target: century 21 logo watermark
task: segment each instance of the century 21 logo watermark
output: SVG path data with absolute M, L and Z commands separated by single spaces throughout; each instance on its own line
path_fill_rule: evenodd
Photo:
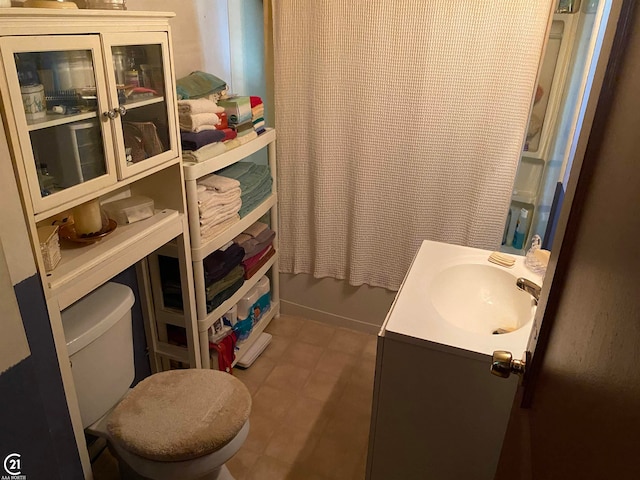
M 25 480 L 27 475 L 22 475 L 21 468 L 22 470 L 22 461 L 20 453 L 11 453 L 6 456 L 4 460 L 3 465 L 5 472 L 9 475 L 1 475 L 0 480 Z

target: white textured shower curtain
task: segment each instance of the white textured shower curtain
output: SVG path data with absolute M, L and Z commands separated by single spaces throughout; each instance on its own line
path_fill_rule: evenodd
M 422 240 L 427 239 L 490 249 L 499 247 L 514 178 L 521 151 L 552 2 L 548 0 L 471 0 L 459 3 L 449 0 L 277 0 L 273 1 L 276 130 L 278 134 L 281 272 L 347 279 L 351 285 L 367 284 L 397 290 Z

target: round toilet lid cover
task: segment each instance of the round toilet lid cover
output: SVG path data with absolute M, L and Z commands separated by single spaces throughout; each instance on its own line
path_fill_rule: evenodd
M 248 419 L 251 407 L 251 396 L 242 382 L 228 373 L 213 370 L 191 369 L 187 370 L 174 370 L 155 374 L 140 382 L 116 407 L 108 418 L 107 429 L 111 438 L 127 450 L 142 457 L 158 461 L 180 461 L 193 459 L 216 451 L 233 439 Z

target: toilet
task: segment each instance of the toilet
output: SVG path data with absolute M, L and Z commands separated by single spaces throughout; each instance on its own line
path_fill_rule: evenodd
M 112 454 L 117 458 L 122 479 L 171 480 L 175 479 L 234 480 L 224 464 L 241 448 L 248 434 L 251 397 L 245 386 L 233 376 L 219 371 L 198 369 L 174 370 L 153 374 L 130 389 L 134 376 L 134 366 L 131 309 L 135 300 L 131 289 L 121 284 L 106 283 L 62 312 L 62 319 L 83 426 L 86 432 L 105 438 Z

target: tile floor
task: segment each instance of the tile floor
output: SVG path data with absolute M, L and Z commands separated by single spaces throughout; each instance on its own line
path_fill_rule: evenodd
M 226 465 L 237 480 L 364 480 L 375 365 L 376 336 L 292 316 L 283 315 L 270 323 L 266 331 L 273 335 L 272 342 L 251 367 L 245 370 L 236 368 L 233 373 L 245 383 L 252 395 L 253 402 L 250 433 L 242 449 Z M 96 480 L 114 480 L 118 478 L 115 461 L 106 450 L 93 465 Z

